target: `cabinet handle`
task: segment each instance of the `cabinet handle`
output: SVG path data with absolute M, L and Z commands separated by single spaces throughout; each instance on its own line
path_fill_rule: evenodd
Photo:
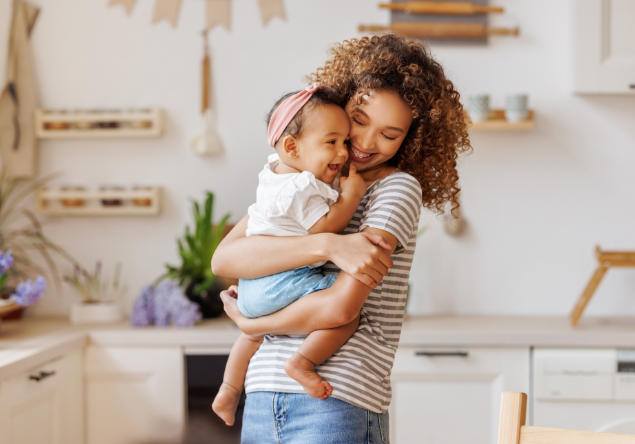
M 40 371 L 39 375 L 30 375 L 29 378 L 31 380 L 35 380 L 33 381 L 39 382 L 44 379 L 51 376 L 53 376 L 57 373 L 54 371 L 47 372 L 43 371 Z
M 443 352 L 440 351 L 419 351 L 415 352 L 415 356 L 439 357 L 468 357 L 468 352 L 466 351 Z

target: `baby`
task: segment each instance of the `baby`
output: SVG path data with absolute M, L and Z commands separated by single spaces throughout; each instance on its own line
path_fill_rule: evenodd
M 268 118 L 268 142 L 278 152 L 269 157 L 269 162 L 260 174 L 256 202 L 248 209 L 249 219 L 246 235 L 297 236 L 326 232 L 339 233 L 347 226 L 366 192 L 365 182 L 351 164 L 349 176 L 339 178 L 340 194 L 335 190 L 341 168 L 348 158 L 349 117 L 339 104 L 337 95 L 331 90 L 314 83 L 303 91 L 286 95 L 275 104 Z M 322 275 L 320 270 L 324 262 L 257 279 L 239 281 L 238 306 L 243 315 L 252 318 L 274 313 L 306 295 L 332 286 L 338 275 Z M 309 335 L 298 350 L 284 365 L 285 372 L 300 384 L 310 397 L 324 399 L 332 393 L 332 387 L 316 373 L 315 368 L 339 349 L 357 329 L 359 319 L 335 329 L 316 331 Z M 261 345 L 263 338 L 242 334 L 233 347 L 228 360 L 222 385 L 211 407 L 228 425 L 233 425 L 235 412 L 242 392 L 249 362 Z

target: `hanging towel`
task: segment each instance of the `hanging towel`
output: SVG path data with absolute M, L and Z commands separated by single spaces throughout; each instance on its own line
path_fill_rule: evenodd
M 36 173 L 36 149 L 37 141 L 35 133 L 34 113 L 37 107 L 37 101 L 33 69 L 28 41 L 39 13 L 38 8 L 22 0 L 14 0 L 8 51 L 6 83 L 0 95 L 0 154 L 7 179 L 18 178 L 32 179 Z

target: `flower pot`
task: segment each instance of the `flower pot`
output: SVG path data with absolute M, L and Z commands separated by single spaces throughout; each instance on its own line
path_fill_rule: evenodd
M 200 307 L 203 318 L 213 318 L 217 317 L 224 312 L 224 306 L 222 301 L 220 298 L 220 292 L 224 290 L 223 284 L 219 279 L 215 279 L 214 283 L 209 290 L 196 293 L 194 288 L 203 281 L 201 280 L 192 279 L 185 290 L 185 295 L 193 302 L 199 305 Z
M 81 303 L 73 304 L 71 308 L 70 318 L 71 324 L 113 323 L 116 323 L 122 320 L 122 311 L 118 304 L 107 302 L 94 302 L 90 303 Z
M 11 320 L 21 320 L 24 314 L 25 307 L 19 307 L 17 308 L 13 307 L 10 309 L 0 310 L 0 320 L 10 321 Z M 0 290 L 0 299 L 7 301 L 14 293 L 15 289 L 11 287 L 5 287 Z

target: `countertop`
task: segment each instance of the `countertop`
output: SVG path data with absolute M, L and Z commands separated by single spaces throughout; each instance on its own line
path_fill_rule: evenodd
M 88 344 L 124 347 L 160 347 L 172 346 L 183 347 L 187 354 L 214 353 L 225 353 L 229 351 L 240 332 L 230 319 L 222 317 L 214 320 L 206 320 L 191 328 L 157 327 L 133 328 L 127 322 L 107 325 L 72 325 L 64 318 L 34 318 L 0 324 L 0 380 L 33 368 L 70 350 Z M 527 347 L 535 346 L 550 347 L 612 347 L 635 348 L 635 318 L 583 318 L 577 327 L 572 327 L 567 317 L 501 316 L 408 316 L 404 323 L 400 346 L 423 347 L 452 347 L 461 346 L 484 347 L 510 346 Z

